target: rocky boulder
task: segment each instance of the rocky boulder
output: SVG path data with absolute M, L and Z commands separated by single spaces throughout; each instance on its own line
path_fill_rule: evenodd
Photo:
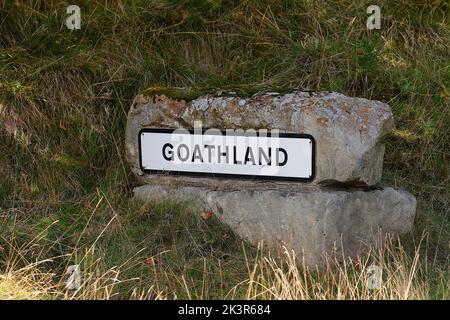
M 231 94 L 219 95 L 205 95 L 190 101 L 171 99 L 163 95 L 147 96 L 140 95 L 135 100 L 129 112 L 126 136 L 126 152 L 132 171 L 144 185 L 134 189 L 135 196 L 146 201 L 169 199 L 183 202 L 199 210 L 212 210 L 220 220 L 227 224 L 241 237 L 253 243 L 263 241 L 269 248 L 277 250 L 282 245 L 295 250 L 309 266 L 321 264 L 326 255 L 342 254 L 351 257 L 356 256 L 377 242 L 384 232 L 402 234 L 412 229 L 416 208 L 416 199 L 409 193 L 378 185 L 382 174 L 384 149 L 383 140 L 394 128 L 393 116 L 389 106 L 381 102 L 347 96 L 337 93 L 315 93 L 295 91 L 287 94 L 269 93 L 259 93 L 249 97 L 238 97 Z M 315 178 L 307 183 L 280 180 L 221 178 L 190 176 L 178 176 L 165 172 L 157 174 L 144 173 L 141 169 L 139 155 L 139 134 L 142 128 L 182 128 L 191 129 L 200 120 L 204 129 L 275 129 L 285 133 L 309 134 L 315 139 Z M 153 144 L 147 147 L 151 153 Z
M 317 147 L 316 158 L 316 174 L 313 184 L 323 184 L 350 183 L 354 185 L 374 185 L 381 179 L 384 151 L 383 138 L 393 130 L 394 122 L 390 107 L 382 102 L 350 97 L 337 93 L 292 92 L 287 94 L 269 93 L 260 93 L 248 98 L 229 96 L 206 95 L 191 101 L 169 99 L 163 95 L 150 97 L 141 95 L 136 98 L 129 112 L 126 137 L 126 148 L 128 159 L 133 171 L 143 181 L 148 182 L 153 178 L 141 171 L 139 164 L 138 142 L 136 138 L 141 128 L 157 127 L 170 128 L 194 128 L 194 121 L 201 121 L 203 128 L 234 129 L 277 129 L 283 132 L 311 134 L 315 138 Z
M 371 190 L 329 188 L 325 187 L 297 185 L 285 186 L 260 184 L 257 188 L 237 183 L 233 185 L 220 184 L 214 189 L 202 184 L 196 186 L 173 181 L 167 177 L 159 177 L 151 184 L 135 188 L 135 196 L 146 201 L 170 199 L 172 201 L 180 201 L 198 210 L 212 210 L 220 220 L 227 224 L 241 237 L 255 244 L 262 240 L 270 248 L 279 248 L 283 245 L 293 250 L 310 266 L 321 265 L 326 255 L 354 257 L 375 244 L 385 232 L 403 234 L 411 229 L 414 219 L 416 204 L 415 198 L 407 192 L 394 190 L 393 188 L 382 188 Z

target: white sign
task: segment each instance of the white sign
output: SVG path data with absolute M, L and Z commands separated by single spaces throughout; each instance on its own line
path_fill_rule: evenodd
M 255 178 L 293 180 L 301 180 L 308 181 L 313 179 L 314 173 L 315 142 L 312 136 L 296 134 L 267 134 L 267 131 L 262 132 L 244 132 L 228 131 L 224 132 L 212 129 L 198 132 L 181 129 L 142 129 L 139 135 L 140 161 L 142 170 L 148 173 L 169 172 L 179 174 L 221 176 L 234 176 L 244 178 Z

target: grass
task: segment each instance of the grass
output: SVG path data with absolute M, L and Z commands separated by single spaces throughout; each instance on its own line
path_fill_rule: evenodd
M 17 251 L 12 255 L 21 259 L 7 259 L 5 273 L 0 276 L 0 299 L 115 299 L 120 298 L 143 299 L 246 299 L 250 300 L 269 299 L 307 300 L 312 299 L 442 299 L 448 297 L 448 271 L 430 267 L 421 256 L 421 243 L 412 255 L 407 253 L 398 238 L 388 236 L 380 248 L 369 251 L 367 255 L 341 263 L 334 257 L 329 257 L 323 267 L 314 269 L 306 267 L 296 256 L 294 252 L 285 249 L 281 256 L 274 257 L 259 246 L 254 255 L 249 256 L 245 244 L 233 252 L 242 252 L 244 257 L 239 271 L 240 282 L 230 282 L 225 273 L 229 273 L 230 265 L 225 261 L 203 257 L 187 274 L 174 268 L 175 261 L 170 257 L 176 249 L 161 252 L 154 256 L 149 256 L 144 260 L 148 271 L 139 277 L 130 277 L 129 270 L 137 267 L 133 261 L 145 250 L 129 251 L 127 260 L 120 265 L 108 268 L 108 257 L 97 252 L 95 241 L 90 247 L 79 254 L 75 252 L 66 256 L 43 260 L 39 260 L 39 255 L 35 257 L 39 261 L 32 263 L 25 261 L 25 267 L 19 268 L 22 259 L 29 254 L 29 250 L 38 243 L 37 239 L 29 243 L 26 249 L 10 245 Z M 62 279 L 50 270 L 42 271 L 42 264 L 54 263 L 59 260 L 68 261 L 76 260 L 82 271 L 81 288 L 74 290 L 67 289 L 64 282 L 67 277 Z M 374 265 L 382 269 L 380 285 L 374 284 L 371 269 Z
M 304 298 L 415 298 L 448 299 L 449 231 L 449 120 L 450 47 L 449 6 L 448 1 L 379 1 L 382 11 L 382 30 L 367 31 L 365 26 L 367 1 L 334 0 L 244 1 L 79 1 L 82 18 L 81 30 L 68 31 L 64 23 L 67 1 L 0 1 L 0 298 L 221 298 L 225 297 Z M 395 134 L 387 141 L 383 182 L 411 191 L 419 199 L 414 231 L 389 247 L 395 254 L 386 249 L 386 272 L 395 270 L 395 256 L 402 256 L 403 275 L 413 273 L 413 280 L 394 280 L 383 292 L 350 291 L 360 283 L 342 276 L 349 274 L 332 268 L 321 276 L 308 276 L 308 285 L 298 279 L 306 278 L 303 269 L 292 262 L 291 253 L 278 260 L 241 241 L 215 218 L 203 220 L 200 212 L 194 212 L 177 203 L 144 204 L 131 199 L 131 191 L 136 183 L 126 163 L 123 144 L 127 111 L 138 92 L 164 92 L 189 99 L 200 93 L 220 88 L 237 88 L 242 95 L 264 88 L 295 88 L 338 91 L 350 95 L 385 101 L 391 105 L 397 122 Z M 87 283 L 81 292 L 63 291 L 64 271 L 71 264 L 81 264 Z M 361 263 L 346 267 L 357 275 L 362 273 Z M 243 273 L 247 266 L 254 265 L 255 271 Z M 412 287 L 405 296 L 404 282 Z M 180 92 L 172 87 L 193 89 Z M 348 290 L 335 294 L 338 288 Z

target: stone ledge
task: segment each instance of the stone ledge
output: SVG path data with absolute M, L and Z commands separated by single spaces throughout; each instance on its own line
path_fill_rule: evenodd
M 223 189 L 175 184 L 173 180 L 168 179 L 134 189 L 135 197 L 146 200 L 156 200 L 169 199 L 186 202 L 193 208 L 213 211 L 221 221 L 229 225 L 237 234 L 253 243 L 263 240 L 268 247 L 276 249 L 284 245 L 300 254 L 307 265 L 313 266 L 322 263 L 325 254 L 329 255 L 340 251 L 346 256 L 353 257 L 359 255 L 363 249 L 375 244 L 381 233 L 392 233 L 403 234 L 411 230 L 415 215 L 416 201 L 412 195 L 404 191 L 399 191 L 389 187 L 372 190 L 344 189 L 300 185 L 296 188 L 278 187 L 274 189 L 263 187 Z
M 372 186 L 358 186 L 343 184 L 337 184 L 324 186 L 305 183 L 300 183 L 293 181 L 254 179 L 245 179 L 214 177 L 182 176 L 161 173 L 159 174 L 147 174 L 146 179 L 150 185 L 157 184 L 171 188 L 188 187 L 197 187 L 217 191 L 238 191 L 246 189 L 255 190 L 272 190 L 302 192 L 308 192 L 324 190 L 333 191 L 368 191 L 380 189 L 380 187 Z

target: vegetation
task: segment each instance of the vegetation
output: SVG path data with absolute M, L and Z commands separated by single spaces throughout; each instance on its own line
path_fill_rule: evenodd
M 332 0 L 251 0 L 247 1 L 189 0 L 80 1 L 82 23 L 80 30 L 68 30 L 65 25 L 67 2 L 52 0 L 0 1 L 0 298 L 333 298 L 413 298 L 448 299 L 450 226 L 449 220 L 450 74 L 450 53 L 449 2 L 444 0 L 378 1 L 382 9 L 382 30 L 367 31 L 366 25 L 368 1 Z M 140 92 L 152 93 L 171 88 L 191 87 L 187 99 L 205 90 L 236 88 L 247 94 L 262 88 L 299 88 L 313 90 L 330 90 L 387 102 L 391 105 L 397 122 L 397 131 L 387 142 L 384 181 L 412 192 L 419 199 L 414 231 L 397 242 L 391 240 L 382 252 L 374 252 L 363 260 L 315 271 L 305 269 L 288 251 L 283 257 L 272 257 L 240 240 L 214 217 L 208 219 L 178 203 L 142 203 L 132 199 L 132 189 L 136 183 L 126 163 L 123 144 L 127 111 L 135 95 Z M 383 290 L 368 291 L 364 286 L 367 275 L 364 266 L 377 260 L 389 277 Z M 66 267 L 80 263 L 84 281 L 82 289 L 74 291 L 64 289 Z

